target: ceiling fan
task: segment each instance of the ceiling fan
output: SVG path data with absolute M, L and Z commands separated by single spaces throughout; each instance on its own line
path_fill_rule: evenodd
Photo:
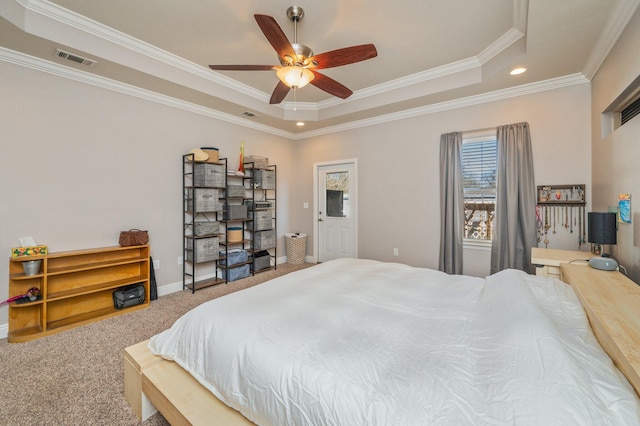
M 366 60 L 378 56 L 374 44 L 365 44 L 343 48 L 315 55 L 308 46 L 297 43 L 297 24 L 304 15 L 303 8 L 296 6 L 288 7 L 287 15 L 294 23 L 294 42 L 290 43 L 286 36 L 273 17 L 267 15 L 255 14 L 254 16 L 261 30 L 277 53 L 281 65 L 208 65 L 212 70 L 253 71 L 275 70 L 280 81 L 275 88 L 270 99 L 270 104 L 278 104 L 283 100 L 291 89 L 295 90 L 303 87 L 310 83 L 316 87 L 332 95 L 344 99 L 350 96 L 353 92 L 345 86 L 333 79 L 316 70 L 341 66 Z

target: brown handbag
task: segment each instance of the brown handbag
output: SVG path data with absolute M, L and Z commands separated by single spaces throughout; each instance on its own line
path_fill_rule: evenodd
M 129 230 L 120 232 L 119 241 L 120 246 L 126 247 L 127 246 L 143 245 L 147 244 L 149 240 L 148 231 L 144 230 L 134 229 Z

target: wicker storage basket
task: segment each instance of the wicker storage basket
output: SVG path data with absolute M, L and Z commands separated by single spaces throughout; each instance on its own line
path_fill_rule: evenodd
M 285 240 L 287 259 L 287 263 L 292 264 L 301 264 L 305 263 L 306 251 L 306 242 L 307 238 L 306 234 L 285 234 Z

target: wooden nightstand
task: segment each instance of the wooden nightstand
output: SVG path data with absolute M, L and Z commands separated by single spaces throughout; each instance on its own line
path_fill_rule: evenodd
M 590 252 L 584 251 L 561 250 L 540 248 L 532 247 L 531 261 L 536 267 L 536 275 L 541 276 L 548 276 L 561 279 L 560 268 L 560 263 L 568 263 L 574 261 L 585 261 L 583 262 L 575 262 L 579 264 L 586 264 L 589 258 L 593 256 Z

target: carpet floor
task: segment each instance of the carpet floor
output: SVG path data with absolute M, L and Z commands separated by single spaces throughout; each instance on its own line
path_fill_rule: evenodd
M 0 424 L 7 425 L 136 425 L 141 424 L 124 398 L 124 359 L 123 350 L 168 328 L 182 315 L 199 304 L 223 295 L 250 287 L 275 277 L 310 266 L 311 264 L 296 265 L 282 264 L 276 269 L 237 281 L 200 290 L 193 294 L 189 291 L 182 291 L 163 296 L 152 302 L 149 308 L 124 314 L 25 343 L 7 343 L 6 339 L 0 340 Z M 144 421 L 142 426 L 165 425 L 169 424 L 159 413 Z

